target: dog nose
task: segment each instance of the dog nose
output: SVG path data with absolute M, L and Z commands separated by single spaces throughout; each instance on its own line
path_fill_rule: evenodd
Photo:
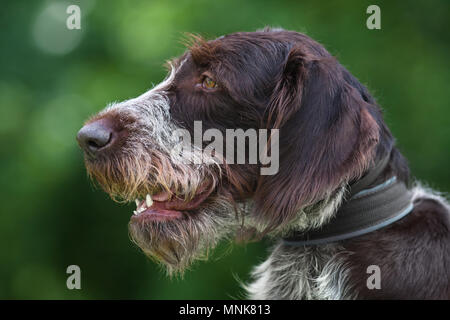
M 111 126 L 106 122 L 101 119 L 90 123 L 81 128 L 77 135 L 77 141 L 84 151 L 90 154 L 96 154 L 101 151 L 108 149 L 112 144 L 113 136 L 114 132 Z

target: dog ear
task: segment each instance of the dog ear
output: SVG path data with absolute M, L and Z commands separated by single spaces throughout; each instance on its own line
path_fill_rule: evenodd
M 266 123 L 269 128 L 280 128 L 284 123 L 288 119 L 300 108 L 303 94 L 304 85 L 307 77 L 306 66 L 308 59 L 299 49 L 293 48 L 289 52 L 285 61 L 283 71 L 278 77 L 276 86 L 273 93 L 266 112 L 267 116 Z
M 292 220 L 301 209 L 327 197 L 343 183 L 362 175 L 369 165 L 373 157 L 375 147 L 379 140 L 379 127 L 371 112 L 375 112 L 374 106 L 365 101 L 358 90 L 345 80 L 348 73 L 333 57 L 313 58 L 304 55 L 299 48 L 294 47 L 289 52 L 282 72 L 279 77 L 267 110 L 266 122 L 269 128 L 279 128 L 279 171 L 274 175 L 260 176 L 255 193 L 255 216 L 269 231 Z

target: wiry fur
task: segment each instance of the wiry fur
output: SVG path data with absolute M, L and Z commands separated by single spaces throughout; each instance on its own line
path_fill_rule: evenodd
M 450 206 L 448 198 L 448 194 L 434 190 L 428 187 L 422 183 L 416 180 L 412 189 L 412 196 L 413 202 L 417 201 L 421 199 L 430 199 L 434 200 L 446 208 L 449 213 L 450 213 Z
M 310 247 L 297 247 L 287 246 L 280 243 L 273 248 L 268 259 L 253 270 L 253 275 L 256 279 L 254 282 L 243 287 L 247 290 L 249 299 L 269 299 L 273 300 L 286 299 L 290 300 L 295 299 L 350 299 L 355 298 L 355 294 L 349 285 L 349 275 L 346 261 L 348 253 L 340 246 L 336 244 Z
M 431 193 L 418 185 L 413 189 L 415 209 L 406 217 L 387 227 L 357 238 L 334 244 L 306 247 L 292 247 L 280 242 L 279 237 L 289 236 L 293 232 L 318 228 L 327 223 L 345 199 L 347 186 L 355 182 L 382 159 L 389 157 L 389 163 L 375 183 L 380 183 L 395 175 L 397 180 L 409 185 L 409 170 L 406 161 L 396 147 L 394 139 L 383 120 L 382 112 L 366 88 L 317 42 L 300 33 L 278 29 L 265 29 L 254 33 L 237 33 L 207 41 L 195 36 L 186 54 L 176 60 L 169 76 L 164 82 L 137 98 L 111 105 L 88 122 L 104 121 L 117 137 L 107 148 L 99 149 L 95 157 L 91 157 L 86 144 L 86 166 L 89 173 L 112 198 L 128 201 L 165 191 L 187 203 L 206 187 L 210 192 L 206 199 L 193 209 L 181 213 L 181 217 L 165 220 L 134 220 L 129 225 L 130 237 L 145 253 L 163 264 L 170 275 L 182 272 L 197 259 L 202 259 L 217 242 L 238 232 L 240 239 L 259 239 L 266 234 L 278 242 L 267 260 L 254 270 L 255 282 L 245 286 L 251 299 L 341 299 L 364 298 L 450 298 L 450 207 L 442 196 Z M 205 159 L 201 146 L 193 145 L 188 154 L 173 152 L 179 141 L 172 133 L 179 128 L 192 134 L 195 121 L 202 121 L 202 130 L 215 129 L 222 133 L 229 129 L 280 129 L 279 172 L 271 176 L 259 176 L 261 163 L 240 165 L 216 163 L 215 158 Z M 366 285 L 366 266 L 378 263 L 383 273 L 382 292 L 369 291 Z M 203 86 L 204 77 L 217 79 L 218 85 L 211 89 Z M 426 265 L 431 258 L 433 266 Z
M 225 239 L 233 231 L 237 229 L 237 220 L 230 213 L 233 209 L 228 199 L 215 199 L 213 202 L 206 206 L 193 217 L 189 215 L 185 215 L 182 220 L 175 223 L 157 222 L 139 224 L 133 223 L 129 223 L 129 232 L 132 240 L 143 250 L 145 254 L 152 258 L 159 263 L 163 263 L 166 268 L 168 275 L 181 274 L 196 260 L 206 260 L 210 249 L 215 247 L 217 243 L 220 239 Z
M 212 190 L 218 182 L 217 177 L 221 169 L 212 159 L 206 159 L 201 149 L 192 145 L 192 152 L 179 154 L 172 151 L 180 142 L 172 132 L 181 128 L 172 121 L 169 111 L 170 107 L 165 91 L 173 79 L 176 69 L 172 67 L 172 71 L 166 81 L 141 96 L 124 102 L 111 105 L 94 117 L 90 122 L 107 117 L 117 117 L 128 134 L 120 153 L 109 155 L 107 159 L 87 160 L 86 165 L 88 172 L 113 199 L 132 201 L 163 189 L 175 197 L 187 200 L 192 199 L 198 189 L 207 183 Z M 219 239 L 223 238 L 237 223 L 233 213 L 233 205 L 224 196 L 213 199 L 193 217 L 186 215 L 179 221 L 161 222 L 157 221 L 129 224 L 129 233 L 131 238 L 147 255 L 164 264 L 168 274 L 181 273 L 196 259 L 200 259 L 206 255 L 209 248 L 214 247 Z
M 345 251 L 340 245 L 336 244 L 308 247 L 296 247 L 286 245 L 279 241 L 272 249 L 269 258 L 253 270 L 252 274 L 254 281 L 249 284 L 241 284 L 247 292 L 248 298 L 253 299 L 350 299 L 356 298 L 356 293 L 352 292 L 348 280 L 349 272 L 346 260 L 350 253 Z M 322 201 L 299 212 L 298 218 L 285 228 L 283 234 L 270 234 L 275 237 L 289 234 L 293 231 L 304 231 L 320 227 L 333 217 L 343 200 L 347 189 L 343 186 L 333 195 Z
M 295 232 L 303 232 L 320 227 L 328 222 L 334 215 L 346 197 L 347 189 L 346 184 L 343 184 L 340 188 L 328 195 L 322 200 L 313 205 L 300 209 L 293 220 L 282 228 L 278 228 L 271 231 L 266 234 L 269 238 L 275 239 L 287 236 Z M 245 215 L 244 224 L 244 228 L 255 228 L 260 233 L 264 233 L 267 227 L 265 223 L 259 223 L 259 221 L 254 219 L 251 214 L 253 207 L 253 202 L 248 202 L 244 206 L 240 206 L 240 211 Z
M 355 274 L 353 256 L 358 247 L 352 244 L 352 240 L 345 242 L 314 246 L 291 246 L 280 242 L 273 247 L 267 260 L 255 268 L 252 273 L 254 281 L 249 284 L 241 284 L 247 292 L 248 299 L 327 299 L 336 300 L 381 297 L 379 296 L 367 296 L 366 278 L 370 275 L 366 274 L 358 275 L 361 279 L 361 283 L 355 282 Z M 413 202 L 417 203 L 420 200 L 432 200 L 446 208 L 447 221 L 450 221 L 450 206 L 444 194 L 424 187 L 418 181 L 412 190 L 413 196 Z M 385 298 L 400 298 L 389 295 L 390 285 L 381 273 L 382 288 L 385 292 Z M 448 280 L 448 271 L 439 275 L 444 283 Z M 445 298 L 445 293 L 436 293 L 436 298 Z M 380 260 L 373 260 L 372 263 L 385 264 Z M 427 283 L 430 287 L 429 291 L 433 291 L 433 283 Z M 365 270 L 370 264 L 358 266 Z M 431 298 L 431 295 L 424 295 L 419 298 Z M 412 267 L 404 264 L 405 271 Z M 328 206 L 325 210 L 333 210 L 333 206 Z M 360 294 L 362 286 L 365 287 L 364 292 Z M 320 216 L 320 210 L 314 213 Z M 358 254 L 367 254 L 367 252 L 358 252 Z M 377 289 L 370 293 L 377 294 Z M 357 240 L 362 243 L 365 239 Z M 377 238 L 383 238 L 380 234 Z M 382 290 L 379 295 L 383 296 Z M 402 284 L 393 284 L 397 286 Z
M 217 182 L 215 178 L 214 170 L 220 171 L 220 167 L 216 165 L 212 159 L 206 159 L 199 148 L 192 146 L 192 153 L 180 155 L 173 152 L 179 141 L 172 133 L 180 128 L 171 120 L 169 103 L 165 91 L 173 79 L 176 69 L 172 68 L 170 75 L 165 81 L 146 93 L 136 98 L 109 106 L 88 122 L 95 121 L 104 117 L 117 117 L 129 133 L 119 154 L 109 155 L 107 161 L 103 159 L 86 162 L 88 172 L 112 197 L 131 201 L 159 189 L 163 189 L 177 196 L 187 199 L 192 198 L 199 187 L 208 179 L 213 189 Z

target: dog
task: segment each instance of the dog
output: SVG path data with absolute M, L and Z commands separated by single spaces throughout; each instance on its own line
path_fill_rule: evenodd
M 85 163 L 89 176 L 116 201 L 136 202 L 137 207 L 130 219 L 129 232 L 132 239 L 147 255 L 163 265 L 170 276 L 182 273 L 197 260 L 205 258 L 221 239 L 253 241 L 268 237 L 274 244 L 268 259 L 253 270 L 253 282 L 243 285 L 249 299 L 450 299 L 450 207 L 445 197 L 412 181 L 406 160 L 395 145 L 394 138 L 383 120 L 382 111 L 366 88 L 317 42 L 300 32 L 266 28 L 255 32 L 239 32 L 208 41 L 191 34 L 185 54 L 169 62 L 169 75 L 164 81 L 139 97 L 110 105 L 86 122 L 76 137 L 85 154 Z M 275 174 L 261 175 L 262 163 L 233 163 L 233 158 L 222 162 L 215 152 L 205 155 L 206 142 L 197 143 L 185 152 L 178 153 L 180 139 L 172 133 L 181 130 L 195 136 L 195 122 L 202 122 L 202 134 L 211 129 L 220 134 L 230 129 L 278 130 L 279 167 Z M 274 153 L 272 130 L 261 149 Z

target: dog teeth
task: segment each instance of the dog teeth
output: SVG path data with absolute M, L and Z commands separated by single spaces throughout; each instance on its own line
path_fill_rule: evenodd
M 146 210 L 150 207 L 152 206 L 153 202 L 151 195 L 147 194 L 144 200 L 135 199 L 136 206 L 137 208 L 133 212 L 134 215 L 138 215 Z
M 141 213 L 147 209 L 144 207 L 140 207 L 142 208 L 139 208 L 136 210 L 138 214 Z
M 153 203 L 153 201 L 150 195 L 148 193 L 146 196 L 146 201 L 145 199 L 147 207 L 151 207 Z

